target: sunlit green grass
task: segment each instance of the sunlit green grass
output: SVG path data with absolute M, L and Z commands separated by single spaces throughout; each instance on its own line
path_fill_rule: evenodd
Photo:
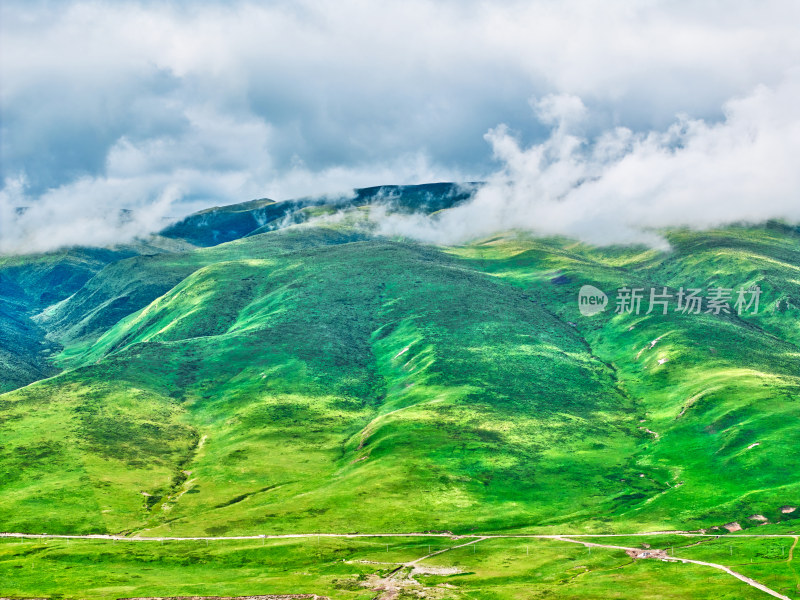
M 0 540 L 0 578 L 6 595 L 86 598 L 99 600 L 135 596 L 213 595 L 320 594 L 335 598 L 374 598 L 373 577 L 386 575 L 402 564 L 440 550 L 454 548 L 420 562 L 419 566 L 455 569 L 456 573 L 445 575 L 417 573 L 413 577 L 421 586 L 409 585 L 408 590 L 438 590 L 439 597 L 510 598 L 529 597 L 588 598 L 760 598 L 765 595 L 725 573 L 709 567 L 632 559 L 620 550 L 589 548 L 557 540 L 511 538 L 486 540 L 455 549 L 466 541 L 446 538 L 363 538 L 335 539 L 311 536 L 303 539 L 151 542 L 86 540 Z M 789 595 L 797 591 L 798 577 L 793 565 L 787 562 L 776 542 L 765 540 L 709 539 L 696 546 L 691 538 L 656 537 L 623 539 L 600 538 L 599 543 L 667 548 L 676 556 L 725 564 Z
M 666 232 L 674 249 L 594 248 L 568 240 L 509 234 L 455 248 L 432 248 L 400 240 L 371 239 L 353 218 L 338 225 L 292 227 L 208 248 L 115 261 L 40 320 L 64 347 L 57 361 L 65 373 L 0 396 L 0 522 L 3 530 L 60 533 L 135 532 L 144 535 L 224 535 L 299 532 L 626 532 L 710 528 L 736 521 L 747 530 L 782 532 L 800 529 L 800 511 L 781 512 L 781 506 L 800 506 L 800 378 L 798 336 L 800 240 L 793 230 L 778 227 Z M 651 597 L 691 597 L 706 585 L 738 599 L 751 592 L 725 574 L 647 562 L 626 565 L 627 557 L 600 550 L 587 568 L 583 548 L 536 541 L 543 564 L 518 563 L 516 542 L 491 541 L 441 556 L 468 559 L 495 544 L 497 552 L 461 582 L 468 597 L 515 597 L 553 592 L 558 597 L 598 597 L 626 597 L 620 585 L 645 586 L 648 578 L 666 582 Z M 746 287 L 757 283 L 764 290 L 758 315 L 614 315 L 613 296 L 618 287 Z M 228 555 L 212 555 L 207 571 L 177 562 L 164 567 L 187 588 L 206 573 L 216 595 L 304 589 L 304 578 L 264 579 L 243 569 L 240 583 L 227 585 Z M 163 580 L 132 569 L 107 594 L 166 593 Z M 586 283 L 609 292 L 613 306 L 591 319 L 578 313 L 577 292 Z M 758 561 L 740 565 L 790 588 L 792 565 L 765 572 Z M 339 564 L 315 580 L 315 593 L 363 594 L 331 584 Z M 25 594 L 49 593 L 33 572 Z M 771 525 L 760 526 L 753 514 L 766 516 Z M 101 561 L 129 560 L 111 553 Z

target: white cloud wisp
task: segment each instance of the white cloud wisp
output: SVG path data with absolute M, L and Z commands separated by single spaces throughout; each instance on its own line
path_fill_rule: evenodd
M 800 102 L 800 71 L 793 71 L 776 87 L 759 86 L 749 95 L 725 103 L 725 119 L 717 124 L 683 116 L 666 130 L 636 133 L 626 128 L 614 128 L 590 140 L 578 133 L 588 114 L 579 98 L 567 95 L 549 96 L 533 104 L 537 119 L 554 127 L 548 140 L 524 149 L 504 125 L 491 130 L 486 136 L 503 168 L 492 176 L 471 202 L 434 216 L 376 213 L 379 232 L 443 244 L 459 243 L 500 231 L 519 230 L 570 236 L 593 244 L 642 243 L 658 247 L 667 245 L 657 230 L 672 227 L 706 228 L 738 222 L 758 223 L 777 218 L 800 223 Z
M 265 197 L 281 199 L 312 194 L 335 194 L 370 185 L 489 179 L 491 183 L 468 209 L 453 211 L 447 222 L 385 225 L 431 239 L 462 239 L 494 226 L 565 232 L 596 240 L 651 239 L 641 230 L 686 222 L 693 226 L 794 215 L 792 153 L 796 153 L 796 115 L 792 103 L 800 60 L 800 3 L 790 0 L 533 0 L 388 0 L 384 2 L 301 0 L 286 2 L 151 0 L 6 0 L 0 4 L 0 253 L 42 251 L 68 245 L 126 241 L 192 209 Z M 540 97 L 532 120 L 526 100 Z

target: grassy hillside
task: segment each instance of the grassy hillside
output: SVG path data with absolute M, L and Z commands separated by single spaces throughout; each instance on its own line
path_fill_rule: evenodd
M 566 240 L 507 235 L 456 248 L 435 248 L 376 238 L 345 220 L 334 225 L 289 227 L 205 249 L 130 258 L 107 265 L 72 296 L 44 312 L 41 322 L 64 347 L 55 364 L 70 369 L 62 375 L 2 396 L 3 472 L 0 518 L 5 529 L 62 532 L 145 531 L 211 535 L 289 531 L 530 530 L 615 530 L 710 527 L 736 521 L 748 528 L 755 513 L 790 526 L 799 513 L 782 513 L 780 507 L 800 504 L 797 419 L 799 390 L 796 311 L 800 241 L 795 229 L 777 226 L 669 234 L 674 249 L 664 254 L 642 248 L 591 248 Z M 591 318 L 578 314 L 577 291 L 586 282 L 612 293 L 621 286 L 659 287 L 762 286 L 762 310 L 757 315 L 615 315 L 612 308 Z
M 36 325 L 29 317 L 24 306 L 18 302 L 18 289 L 14 284 L 0 278 L 0 341 L 0 393 L 18 388 L 29 383 L 56 373 L 57 369 L 47 361 L 46 356 L 57 350 L 57 346 L 48 343 L 45 339 L 46 332 Z
M 62 348 L 44 316 L 65 300 L 81 290 L 99 272 L 106 266 L 133 256 L 178 252 L 193 247 L 184 241 L 171 240 L 160 236 L 152 236 L 148 239 L 110 248 L 71 248 L 44 254 L 0 256 L 0 392 L 12 390 L 58 372 L 58 368 L 51 359 Z
M 458 247 L 436 247 L 375 236 L 367 215 L 375 201 L 401 212 L 443 210 L 468 198 L 474 188 L 439 185 L 369 188 L 344 201 L 253 202 L 201 212 L 153 239 L 110 250 L 73 249 L 41 256 L 0 258 L 0 519 L 1 531 L 203 536 L 297 532 L 624 532 L 703 528 L 723 535 L 731 522 L 750 532 L 791 532 L 800 529 L 800 427 L 800 230 L 780 223 L 702 232 L 664 231 L 672 247 L 666 253 L 642 247 L 590 247 L 571 240 L 506 233 Z M 325 541 L 308 554 L 308 541 L 207 546 L 189 542 L 179 548 L 103 548 L 103 542 L 2 542 L 0 573 L 11 574 L 0 593 L 37 596 L 69 591 L 82 597 L 165 594 L 324 593 L 334 598 L 373 597 L 390 568 L 357 560 L 382 562 L 420 557 L 420 540 L 398 540 L 376 557 L 381 541 Z M 414 575 L 427 594 L 510 599 L 528 591 L 555 597 L 627 597 L 631 589 L 663 598 L 697 597 L 713 585 L 715 597 L 756 597 L 760 593 L 723 573 L 707 574 L 699 567 L 633 561 L 620 551 L 595 552 L 545 540 L 530 542 L 491 540 L 425 561 L 463 573 Z M 774 544 L 740 546 L 744 562 L 716 555 L 734 547 L 676 541 L 680 552 L 725 562 L 789 593 L 800 581 Z M 674 310 L 680 288 L 746 288 L 761 287 L 760 310 L 714 314 L 706 300 L 697 315 Z M 577 295 L 584 284 L 606 291 L 610 306 L 592 317 L 580 315 Z M 640 314 L 615 312 L 618 289 L 644 289 Z M 86 565 L 99 563 L 129 573 L 91 583 Z M 650 287 L 673 296 L 668 312 L 647 311 Z M 427 544 L 455 544 L 438 537 Z
M 624 512 L 624 518 L 636 521 L 656 517 L 658 522 L 709 527 L 737 520 L 744 528 L 759 523 L 748 518 L 759 513 L 775 523 L 788 517 L 779 508 L 797 504 L 800 466 L 795 448 L 800 444 L 800 431 L 797 427 L 800 376 L 797 313 L 793 306 L 799 290 L 795 273 L 800 262 L 797 232 L 768 226 L 764 228 L 738 228 L 706 233 L 674 232 L 669 237 L 674 249 L 667 253 L 613 249 L 598 250 L 560 241 L 495 240 L 454 251 L 477 266 L 538 295 L 562 318 L 573 322 L 599 358 L 613 367 L 622 389 L 635 400 L 643 415 L 638 427 L 647 437 L 636 452 L 636 460 L 645 478 L 666 470 L 664 493 L 641 499 Z M 580 285 L 591 282 L 611 294 L 622 286 L 667 288 L 675 295 L 680 287 L 706 288 L 716 286 L 738 289 L 758 283 L 763 290 L 760 313 L 753 315 L 675 314 L 674 303 L 669 314 L 614 315 L 612 308 L 589 319 L 578 314 L 576 299 Z
M 66 494 L 118 497 L 141 504 L 135 512 L 110 505 L 86 506 L 85 523 L 98 511 L 122 529 L 145 526 L 220 533 L 263 529 L 346 528 L 359 521 L 367 528 L 508 527 L 550 517 L 553 501 L 589 512 L 608 498 L 584 496 L 586 483 L 611 493 L 613 486 L 598 468 L 610 460 L 616 473 L 625 475 L 627 457 L 635 448 L 634 405 L 615 389 L 611 370 L 593 358 L 582 339 L 525 294 L 436 250 L 377 240 L 311 248 L 260 259 L 229 260 L 202 267 L 145 308 L 114 326 L 72 363 L 86 365 L 71 373 L 6 396 L 8 414 L 24 415 L 33 395 L 60 394 L 44 411 L 66 425 L 82 454 L 102 463 L 103 483 L 65 485 L 62 466 L 36 462 L 37 487 L 15 489 L 21 504 L 6 500 L 10 521 L 30 522 L 24 504 L 51 476 Z M 178 453 L 161 456 L 177 475 L 169 482 L 146 461 L 131 462 L 79 442 L 88 435 L 151 450 L 153 420 L 136 407 L 120 412 L 119 395 L 129 388 L 147 391 L 147 405 L 175 422 L 170 438 L 185 424 L 185 437 L 196 440 L 190 458 Z M 126 432 L 110 440 L 79 415 L 91 397 L 92 408 Z M 257 237 L 232 245 L 230 258 L 241 254 L 243 245 L 260 246 Z M 129 476 L 140 487 L 116 488 L 110 474 L 117 473 L 121 486 Z M 590 439 L 576 438 L 581 428 L 594 432 Z M 558 499 L 541 480 L 559 486 Z M 644 480 L 635 486 L 649 491 L 654 484 Z M 410 503 L 409 490 L 419 493 Z

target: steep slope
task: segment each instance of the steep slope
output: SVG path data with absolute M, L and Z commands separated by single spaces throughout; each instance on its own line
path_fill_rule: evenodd
M 761 514 L 778 528 L 796 528 L 799 511 L 785 512 L 780 507 L 800 505 L 800 462 L 794 449 L 800 445 L 800 318 L 800 232 L 779 223 L 706 232 L 666 231 L 673 248 L 668 253 L 633 247 L 592 248 L 569 240 L 503 235 L 455 248 L 437 248 L 371 236 L 361 201 L 298 207 L 277 229 L 268 223 L 227 244 L 113 260 L 40 315 L 28 338 L 13 317 L 34 297 L 14 278 L 1 279 L 6 320 L 23 346 L 40 354 L 43 332 L 64 347 L 53 364 L 71 369 L 61 375 L 0 396 L 0 521 L 5 529 L 97 532 L 129 530 L 183 534 L 261 533 L 268 531 L 563 530 L 593 531 L 713 527 L 737 520 L 743 527 L 757 526 Z M 747 290 L 756 285 L 762 289 L 759 312 L 713 314 L 707 301 L 697 315 L 677 312 L 674 303 L 680 288 Z M 363 194 L 371 202 L 396 202 L 395 210 L 443 210 L 469 196 L 469 190 L 441 184 L 416 188 L 375 188 Z M 655 312 L 615 313 L 618 289 L 666 290 L 674 300 L 667 313 Z M 576 296 L 585 283 L 606 291 L 611 306 L 591 318 L 580 315 Z M 275 206 L 270 203 L 230 209 L 236 214 Z
M 36 306 L 40 309 L 52 304 L 37 320 L 52 340 L 68 346 L 91 341 L 122 318 L 140 309 L 167 291 L 196 269 L 223 259 L 211 247 L 227 242 L 282 229 L 294 223 L 301 223 L 317 215 L 314 210 L 328 212 L 380 203 L 391 206 L 393 210 L 433 212 L 456 205 L 470 198 L 478 184 L 437 183 L 406 186 L 379 186 L 355 190 L 352 196 L 334 200 L 325 197 L 307 198 L 279 202 L 263 199 L 200 211 L 170 226 L 152 239 L 114 250 L 98 250 L 106 259 L 68 288 Z M 304 231 L 288 232 L 284 235 L 261 238 L 251 246 L 245 245 L 239 254 L 254 257 L 320 244 L 339 244 L 367 237 L 363 229 L 349 230 L 328 227 Z M 62 256 L 80 261 L 83 249 L 63 251 Z M 30 281 L 31 289 L 47 289 L 47 281 Z M 208 251 L 192 252 L 196 246 L 209 247 Z M 158 251 L 145 251 L 142 247 L 149 243 Z
M 22 411 L 32 393 L 41 398 L 58 390 L 61 399 L 36 412 L 35 419 L 52 418 L 70 425 L 64 435 L 78 439 L 95 431 L 76 419 L 87 403 L 115 416 L 124 432 L 118 443 L 132 449 L 151 448 L 150 430 L 139 426 L 139 416 L 118 413 L 115 402 L 124 389 L 140 390 L 161 412 L 172 414 L 200 440 L 190 461 L 178 452 L 169 464 L 191 474 L 166 482 L 155 466 L 119 461 L 84 445 L 85 460 L 109 476 L 70 487 L 58 471 L 34 462 L 33 470 L 58 480 L 64 494 L 94 498 L 74 525 L 91 522 L 96 510 L 120 529 L 168 520 L 173 530 L 255 531 L 266 526 L 281 531 L 311 526 L 345 528 L 360 518 L 366 528 L 512 526 L 546 519 L 556 511 L 592 513 L 613 492 L 615 477 L 634 478 L 625 461 L 635 448 L 634 406 L 615 389 L 610 369 L 594 359 L 574 331 L 512 287 L 466 268 L 439 252 L 406 244 L 371 241 L 302 250 L 273 258 L 225 260 L 196 271 L 162 297 L 109 330 L 81 359 L 87 367 L 3 398 L 17 418 L 6 423 L 4 437 L 16 440 L 16 427 L 32 427 Z M 35 518 L 23 508 L 35 489 L 22 486 L 5 495 L 3 519 L 21 524 Z M 598 498 L 584 496 L 586 484 L 598 489 Z M 638 486 L 651 493 L 658 489 L 648 480 Z M 161 500 L 148 507 L 141 492 Z M 122 510 L 138 498 L 139 511 Z M 410 503 L 409 490 L 421 490 Z
M 168 291 L 196 270 L 221 261 L 249 257 L 256 258 L 282 254 L 310 246 L 345 243 L 364 238 L 362 234 L 331 229 L 321 229 L 314 231 L 280 231 L 268 237 L 250 238 L 233 242 L 222 247 L 130 258 L 110 264 L 98 273 L 77 292 L 61 303 L 53 306 L 39 316 L 39 321 L 48 331 L 51 338 L 68 347 L 70 351 L 60 357 L 59 364 L 68 366 L 75 351 L 82 349 L 123 318 L 139 310 Z
M 47 331 L 36 322 L 36 315 L 44 308 L 69 296 L 79 289 L 96 273 L 109 263 L 135 254 L 131 249 L 88 249 L 81 248 L 31 256 L 12 256 L 0 257 L 0 392 L 15 389 L 42 378 L 55 374 L 58 370 L 48 359 L 50 355 L 60 350 L 60 346 L 47 338 Z
M 46 356 L 58 348 L 45 340 L 45 332 L 30 319 L 24 306 L 17 301 L 22 292 L 14 284 L 4 280 L 0 273 L 0 393 L 14 389 L 51 375 L 58 371 L 47 360 Z
M 264 198 L 226 206 L 210 208 L 188 216 L 162 230 L 161 235 L 170 238 L 182 239 L 201 247 L 211 246 L 241 238 L 266 223 L 281 217 L 296 207 L 292 202 L 276 204 L 273 200 Z
M 190 248 L 185 242 L 152 236 L 148 239 L 110 248 L 73 248 L 42 254 L 18 256 L 0 256 L 0 391 L 10 390 L 56 373 L 59 369 L 49 358 L 61 348 L 48 326 L 47 319 L 41 312 L 73 295 L 106 266 L 133 256 L 168 253 Z
M 638 452 L 638 462 L 645 478 L 655 470 L 668 469 L 667 491 L 627 510 L 625 518 L 641 519 L 654 514 L 662 521 L 708 526 L 738 521 L 745 527 L 759 523 L 748 518 L 756 513 L 774 522 L 792 518 L 780 510 L 783 505 L 797 506 L 800 495 L 800 460 L 794 449 L 800 445 L 800 430 L 795 426 L 800 413 L 800 356 L 797 309 L 792 308 L 800 290 L 796 275 L 800 261 L 800 238 L 793 229 L 770 226 L 761 228 L 735 228 L 707 233 L 675 232 L 668 235 L 673 246 L 671 253 L 637 252 L 626 249 L 592 249 L 564 241 L 496 240 L 457 252 L 475 260 L 474 264 L 544 298 L 557 314 L 574 323 L 598 356 L 614 368 L 621 386 L 638 401 L 645 415 L 639 426 L 649 439 Z M 714 315 L 705 304 L 700 315 L 675 312 L 678 289 L 720 287 L 746 290 L 753 284 L 762 288 L 760 312 Z M 667 316 L 659 308 L 648 316 L 646 301 L 640 314 L 614 314 L 614 292 L 623 286 L 666 289 L 674 297 Z M 590 318 L 580 316 L 577 303 L 578 289 L 588 283 L 607 291 L 613 305 L 605 312 Z

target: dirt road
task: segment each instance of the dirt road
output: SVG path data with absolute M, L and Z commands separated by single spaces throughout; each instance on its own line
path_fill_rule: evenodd
M 665 552 L 661 552 L 657 558 L 662 561 L 688 563 L 709 567 L 721 570 L 751 586 L 760 590 L 774 597 L 784 600 L 792 600 L 792 599 L 771 589 L 766 586 L 723 565 L 707 562 L 683 558 L 668 556 Z M 635 553 L 641 553 L 642 549 L 619 546 L 594 543 L 563 537 L 556 538 L 562 541 L 580 544 L 586 547 L 595 547 L 624 550 Z
M 655 532 L 621 534 L 525 534 L 469 535 L 459 536 L 449 532 L 428 533 L 424 532 L 394 533 L 344 533 L 340 534 L 326 533 L 270 534 L 243 536 L 186 537 L 164 536 L 145 537 L 104 534 L 93 534 L 87 535 L 15 533 L 11 532 L 0 533 L 0 537 L 30 539 L 76 539 L 139 542 L 191 541 L 278 539 L 306 538 L 311 537 L 339 538 L 398 537 L 440 537 L 462 539 L 470 538 L 468 542 L 431 553 L 413 561 L 401 565 L 405 567 L 412 567 L 426 559 L 453 549 L 477 543 L 485 540 L 517 538 L 528 539 L 547 539 L 593 547 L 621 550 L 628 552 L 641 552 L 642 549 L 584 541 L 578 538 L 644 537 L 658 535 L 683 535 L 689 537 L 719 537 L 718 535 L 684 531 L 659 531 Z M 786 600 L 792 599 L 773 590 L 766 586 L 723 565 L 719 564 L 671 556 L 661 553 L 654 557 L 665 561 L 695 564 L 721 570 L 745 583 L 774 597 Z M 794 542 L 789 553 L 790 562 L 799 537 L 791 534 L 737 534 L 729 537 L 766 538 L 793 538 Z

